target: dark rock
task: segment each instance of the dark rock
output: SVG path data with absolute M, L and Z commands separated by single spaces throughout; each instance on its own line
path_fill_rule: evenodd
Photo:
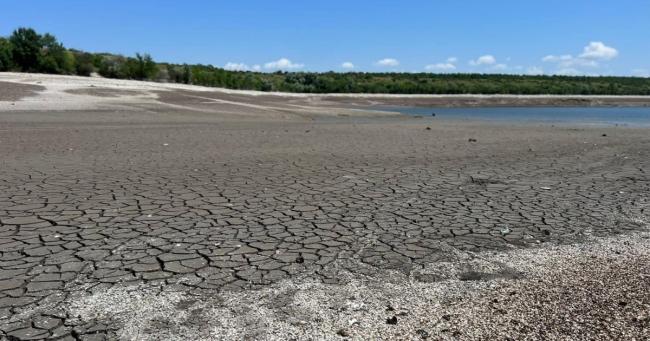
M 434 274 L 420 273 L 415 272 L 417 273 L 413 273 L 413 278 L 418 281 L 420 282 L 427 283 L 431 283 L 438 282 L 443 280 L 443 278 L 438 275 Z
M 436 113 L 432 113 L 431 116 L 434 117 L 436 116 Z
M 542 233 L 547 236 L 548 236 L 552 233 L 548 230 L 543 230 Z
M 416 334 L 420 336 L 423 339 L 428 339 L 429 337 L 429 333 L 426 331 L 422 329 L 418 329 L 417 331 L 416 329 Z
M 473 138 L 469 138 L 468 141 L 469 142 L 473 143 L 477 142 L 477 139 Z
M 298 256 L 295 261 L 296 263 L 300 264 L 304 263 L 305 259 L 301 256 Z
M 427 130 L 431 130 L 431 127 L 426 126 L 428 127 L 424 128 Z
M 459 280 L 464 281 L 479 281 L 487 279 L 488 276 L 489 278 L 489 274 L 484 273 L 475 271 L 467 271 L 460 274 L 459 275 Z
M 398 321 L 397 322 L 397 317 L 395 316 L 392 317 L 387 319 L 386 322 L 387 324 L 392 325 L 396 325 Z
M 607 137 L 607 134 L 602 134 L 602 137 Z
M 393 308 L 390 304 L 388 305 L 387 306 L 386 311 L 393 311 L 395 310 L 394 307 Z
M 337 331 L 337 335 L 341 336 L 342 337 L 348 337 L 350 336 L 349 332 L 345 329 L 340 329 Z

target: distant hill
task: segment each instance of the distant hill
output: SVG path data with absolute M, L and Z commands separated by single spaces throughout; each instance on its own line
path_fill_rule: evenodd
M 540 76 L 497 74 L 443 74 L 421 73 L 346 73 L 280 72 L 268 73 L 245 71 L 231 71 L 209 65 L 174 64 L 155 62 L 149 54 L 137 54 L 133 58 L 109 53 L 92 53 L 66 48 L 51 34 L 40 34 L 29 28 L 18 28 L 7 38 L 0 37 L 0 71 L 34 72 L 88 76 L 94 73 L 110 78 L 144 80 L 190 84 L 245 90 L 274 91 L 302 93 L 375 93 L 398 94 L 514 94 L 527 95 L 544 94 L 567 95 L 650 95 L 650 78 L 630 77 Z

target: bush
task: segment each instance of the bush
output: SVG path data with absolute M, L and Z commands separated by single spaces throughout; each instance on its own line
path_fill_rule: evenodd
M 90 76 L 94 72 L 96 72 L 95 61 L 95 56 L 89 53 L 78 51 L 72 51 L 75 60 L 74 67 L 76 74 L 82 76 Z
M 128 58 L 126 64 L 126 72 L 127 78 L 141 80 L 148 80 L 153 79 L 156 75 L 158 71 L 158 67 L 149 54 L 142 55 L 137 53 L 135 58 Z

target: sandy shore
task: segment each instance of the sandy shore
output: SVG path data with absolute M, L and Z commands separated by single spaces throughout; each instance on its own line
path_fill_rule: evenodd
M 251 340 L 479 339 L 649 339 L 649 294 L 650 136 L 647 129 L 615 127 L 582 127 L 433 120 L 369 113 L 321 96 L 272 96 L 163 84 L 35 75 L 0 74 L 0 87 L 19 89 L 0 98 L 0 337 L 17 339 L 60 338 Z

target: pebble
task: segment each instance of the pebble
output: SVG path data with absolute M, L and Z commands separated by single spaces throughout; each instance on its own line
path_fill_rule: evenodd
M 428 339 L 430 335 L 429 334 L 428 332 L 422 329 L 418 329 L 417 331 L 416 329 L 416 334 L 420 336 L 423 339 Z
M 349 337 L 350 335 L 350 333 L 345 329 L 340 329 L 337 331 L 337 335 L 344 337 Z

